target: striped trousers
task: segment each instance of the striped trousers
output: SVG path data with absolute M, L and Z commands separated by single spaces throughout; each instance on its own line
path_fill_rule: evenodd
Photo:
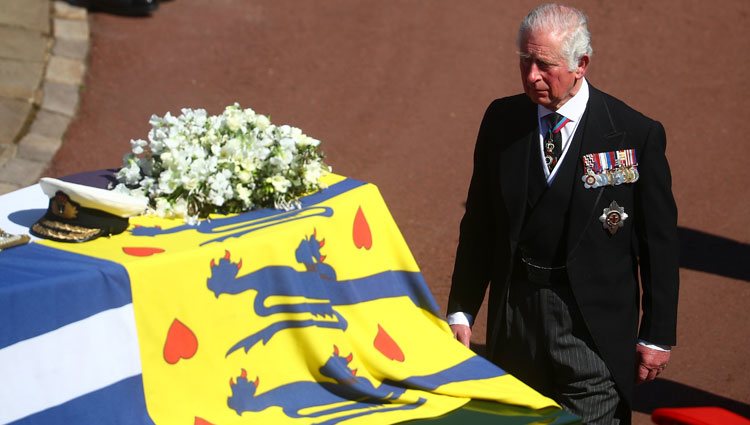
M 582 418 L 583 424 L 630 424 L 630 411 L 627 405 L 620 397 L 608 368 L 597 352 L 567 282 L 549 285 L 541 285 L 524 280 L 514 280 L 511 285 L 506 310 L 504 327 L 500 329 L 499 337 L 504 340 L 498 341 L 496 354 L 493 360 L 505 370 L 523 381 L 541 393 L 553 399 L 565 409 Z

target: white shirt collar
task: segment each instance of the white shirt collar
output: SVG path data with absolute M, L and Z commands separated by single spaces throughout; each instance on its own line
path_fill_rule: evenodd
M 549 114 L 555 112 L 560 114 L 574 122 L 579 122 L 585 110 L 589 97 L 589 87 L 585 78 L 582 79 L 582 84 L 577 93 L 561 107 L 556 111 L 551 110 L 538 104 L 538 118 L 540 119 Z

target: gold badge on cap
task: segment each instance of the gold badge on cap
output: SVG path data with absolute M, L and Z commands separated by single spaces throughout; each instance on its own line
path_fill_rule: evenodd
M 603 228 L 607 230 L 613 236 L 619 228 L 623 227 L 624 221 L 628 218 L 628 214 L 624 212 L 624 208 L 618 205 L 616 201 L 612 201 L 608 208 L 604 208 L 603 213 L 599 218 L 599 221 L 603 223 Z
M 76 219 L 78 214 L 78 205 L 71 201 L 68 195 L 61 191 L 57 191 L 55 195 L 51 200 L 49 210 L 54 215 L 65 219 L 72 220 Z

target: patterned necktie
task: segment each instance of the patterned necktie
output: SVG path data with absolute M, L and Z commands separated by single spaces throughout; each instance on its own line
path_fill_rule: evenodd
M 550 172 L 552 172 L 557 164 L 562 153 L 562 137 L 561 130 L 569 120 L 557 113 L 553 113 L 546 116 L 548 127 L 547 135 L 544 141 L 545 161 Z

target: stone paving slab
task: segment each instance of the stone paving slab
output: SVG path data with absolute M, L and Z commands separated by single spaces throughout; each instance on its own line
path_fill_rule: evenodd
M 19 27 L 37 31 L 46 34 L 50 34 L 50 4 L 48 0 L 2 0 L 0 3 L 0 25 L 5 25 L 13 27 Z
M 18 144 L 17 154 L 17 158 L 25 159 L 45 163 L 51 161 L 55 154 L 62 144 L 62 140 L 58 138 L 52 138 L 34 133 L 29 133 L 21 139 Z
M 13 184 L 0 182 L 0 194 L 3 194 L 11 192 L 20 189 L 21 187 L 17 185 Z
M 30 100 L 35 98 L 35 94 L 41 82 L 43 75 L 45 63 L 41 61 L 21 61 L 4 59 L 0 59 L 0 96 L 10 98 Z
M 47 53 L 50 41 L 49 37 L 39 32 L 17 27 L 0 26 L 0 58 L 17 60 L 22 61 L 34 61 L 41 62 L 45 60 Z
M 3 164 L 14 157 L 17 147 L 15 144 L 8 144 L 0 143 L 0 164 Z
M 46 162 L 40 162 L 16 157 L 6 163 L 0 170 L 0 182 L 6 182 L 23 187 L 32 185 L 37 183 L 46 166 Z
M 0 98 L 0 144 L 11 144 L 15 142 L 18 135 L 24 127 L 32 110 L 32 104 L 27 101 L 16 99 L 10 99 Z

